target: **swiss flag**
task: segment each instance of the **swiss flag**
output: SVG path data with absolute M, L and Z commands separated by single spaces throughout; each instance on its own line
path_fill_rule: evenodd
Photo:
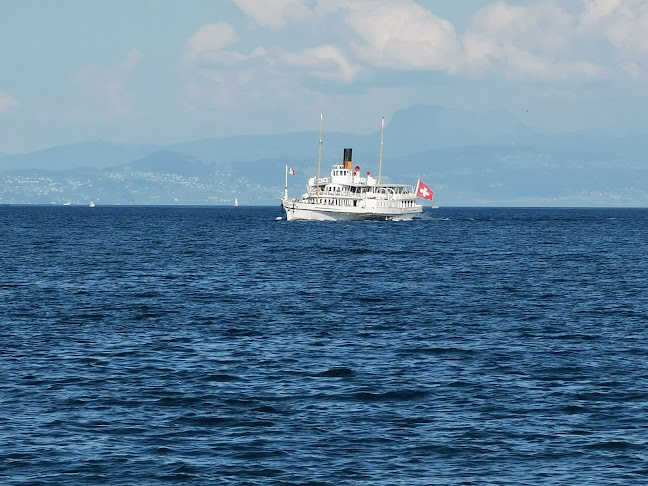
M 434 193 L 433 192 L 426 184 L 420 181 L 419 181 L 418 185 L 417 196 L 418 197 L 429 200 L 433 200 Z
M 289 174 L 294 176 L 295 174 L 296 176 L 296 172 L 295 169 L 289 168 L 288 171 Z

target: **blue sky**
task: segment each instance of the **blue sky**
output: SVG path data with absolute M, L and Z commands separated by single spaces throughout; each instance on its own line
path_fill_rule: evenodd
M 648 3 L 644 0 L 461 0 L 161 0 L 0 0 L 0 152 L 16 153 L 87 140 L 145 143 L 168 143 L 232 135 L 317 130 L 320 113 L 324 113 L 326 130 L 366 133 L 377 130 L 382 115 L 388 120 L 395 111 L 420 103 L 477 111 L 506 110 L 536 130 L 556 132 L 586 131 L 619 135 L 648 132 Z

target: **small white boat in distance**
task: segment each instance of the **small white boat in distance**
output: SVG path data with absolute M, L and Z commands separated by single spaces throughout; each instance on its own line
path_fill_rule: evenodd
M 295 175 L 295 170 L 286 168 L 286 184 L 284 198 L 280 200 L 288 221 L 302 220 L 309 221 L 363 221 L 367 220 L 398 221 L 410 220 L 423 212 L 423 206 L 417 203 L 417 196 L 432 200 L 432 192 L 426 185 L 419 181 L 416 186 L 381 182 L 384 123 L 383 117 L 381 135 L 381 145 L 378 177 L 374 178 L 368 171 L 366 177 L 361 175 L 359 166 L 353 167 L 351 148 L 345 148 L 342 164 L 333 166 L 329 177 L 320 177 L 322 138 L 320 124 L 320 151 L 317 177 L 313 177 L 309 179 L 306 193 L 300 198 L 288 198 L 288 174 Z
M 94 201 L 91 201 L 88 206 L 88 207 L 93 208 L 95 207 L 95 205 Z
M 234 205 L 236 207 L 240 206 L 239 205 L 238 200 L 239 199 L 235 198 Z

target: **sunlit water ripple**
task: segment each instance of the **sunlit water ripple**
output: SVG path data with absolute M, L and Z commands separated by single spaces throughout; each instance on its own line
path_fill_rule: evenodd
M 648 330 L 648 210 L 592 209 L 442 209 L 425 211 L 423 219 L 407 223 L 291 223 L 275 221 L 278 208 L 2 207 L 0 256 L 0 483 L 10 485 L 124 484 L 395 485 L 440 484 L 645 484 L 648 480 Z

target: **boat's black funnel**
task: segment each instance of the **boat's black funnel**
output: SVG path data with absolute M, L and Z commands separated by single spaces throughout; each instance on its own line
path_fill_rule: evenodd
M 352 148 L 344 148 L 343 164 L 345 168 L 346 169 L 351 170 L 352 166 Z

